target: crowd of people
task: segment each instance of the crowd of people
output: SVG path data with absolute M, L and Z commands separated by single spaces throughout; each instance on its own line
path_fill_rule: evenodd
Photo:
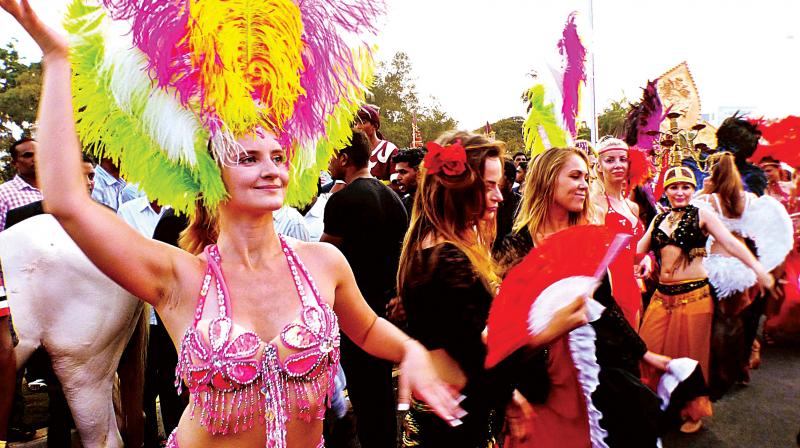
M 739 116 L 728 117 L 718 131 L 719 148 L 708 152 L 702 180 L 691 165 L 674 164 L 659 176 L 648 149 L 637 149 L 636 142 L 611 136 L 537 154 L 509 153 L 504 142 L 466 131 L 447 131 L 423 148 L 399 149 L 382 136 L 380 107 L 366 104 L 355 115 L 352 138 L 335 152 L 318 183 L 316 197 L 302 210 L 283 203 L 290 180 L 288 153 L 277 134 L 263 130 L 236 138 L 240 150 L 231 162 L 217 162 L 229 196 L 213 210 L 200 205 L 192 215 L 184 215 L 125 181 L 113 159 L 83 157 L 73 118 L 68 50 L 65 39 L 42 24 L 23 0 L 1 3 L 42 47 L 45 77 L 36 139 L 23 138 L 8 148 L 16 175 L 0 187 L 0 232 L 33 216 L 51 214 L 102 273 L 151 306 L 143 398 L 145 447 L 435 447 L 658 447 L 666 431 L 697 432 L 733 383 L 746 384 L 774 325 L 758 337 L 761 316 L 776 317 L 799 279 L 786 260 L 799 256 L 800 172 L 768 156 L 753 166 L 740 153 L 752 154 L 758 143 L 759 127 Z M 565 278 L 538 294 L 526 320 L 529 331 L 525 344 L 497 362 L 487 362 L 490 312 L 504 280 L 552 238 L 581 226 L 598 226 L 629 238 L 597 279 Z M 0 304 L 0 448 L 9 440 L 32 437 L 20 420 L 19 396 L 23 371 L 16 373 L 12 317 L 3 289 Z M 48 446 L 67 446 L 70 438 L 70 409 L 44 354 L 27 366 L 27 386 L 45 383 L 51 400 Z M 643 155 L 649 175 L 634 180 L 634 159 Z M 665 377 L 674 383 L 665 393 Z

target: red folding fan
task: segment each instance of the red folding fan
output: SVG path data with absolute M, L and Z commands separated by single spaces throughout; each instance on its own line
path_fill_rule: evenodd
M 528 316 L 532 305 L 542 292 L 553 283 L 569 277 L 582 276 L 590 276 L 601 278 L 607 267 L 630 239 L 630 235 L 611 233 L 605 226 L 589 225 L 582 225 L 568 228 L 550 236 L 541 244 L 530 252 L 518 265 L 511 269 L 501 285 L 499 293 L 493 301 L 488 320 L 488 352 L 486 362 L 486 368 L 492 367 L 529 341 Z M 566 301 L 574 297 L 565 297 Z

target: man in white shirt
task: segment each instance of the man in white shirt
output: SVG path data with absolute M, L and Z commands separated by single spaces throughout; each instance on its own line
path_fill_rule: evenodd
M 374 177 L 385 182 L 390 180 L 391 175 L 395 172 L 395 168 L 392 159 L 399 151 L 396 145 L 384 139 L 380 131 L 380 118 L 379 107 L 368 104 L 361 107 L 358 112 L 355 128 L 363 132 L 369 139 L 371 150 L 369 161 L 370 174 Z
M 161 217 L 167 208 L 167 207 L 159 205 L 157 201 L 151 201 L 145 196 L 141 196 L 133 199 L 122 204 L 117 211 L 118 215 L 141 234 L 148 238 L 152 238 L 155 227 Z

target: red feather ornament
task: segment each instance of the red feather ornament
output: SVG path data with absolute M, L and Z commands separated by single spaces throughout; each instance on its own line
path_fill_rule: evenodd
M 578 276 L 601 277 L 608 265 L 631 237 L 627 235 L 616 236 L 603 226 L 591 225 L 582 225 L 568 228 L 550 236 L 541 244 L 532 250 L 518 265 L 511 269 L 501 285 L 499 293 L 493 301 L 488 320 L 488 352 L 485 364 L 487 368 L 492 367 L 529 341 L 528 316 L 532 305 L 544 290 L 554 283 L 565 278 Z M 574 297 L 564 297 L 565 301 L 574 299 Z
M 794 167 L 800 166 L 800 117 L 794 116 L 789 116 L 785 118 L 769 124 L 764 124 L 762 119 L 761 124 L 762 138 L 769 143 L 765 145 L 759 145 L 757 149 L 749 159 L 757 164 L 762 158 L 768 156 Z
M 637 147 L 629 149 L 628 156 L 629 165 L 628 174 L 628 181 L 626 189 L 629 192 L 635 188 L 635 187 L 644 185 L 651 176 L 652 174 L 652 167 L 645 152 Z

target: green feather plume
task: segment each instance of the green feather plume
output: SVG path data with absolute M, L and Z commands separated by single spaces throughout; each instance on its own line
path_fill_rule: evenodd
M 126 180 L 138 183 L 151 199 L 170 205 L 178 211 L 190 214 L 194 212 L 196 199 L 201 196 L 205 206 L 212 209 L 227 196 L 219 168 L 205 148 L 209 137 L 203 130 L 195 134 L 195 146 L 196 163 L 193 167 L 187 160 L 172 159 L 159 145 L 141 118 L 149 95 L 135 95 L 124 110 L 117 104 L 111 88 L 111 69 L 104 66 L 105 46 L 101 29 L 105 16 L 100 7 L 87 5 L 83 0 L 74 0 L 69 7 L 64 26 L 72 39 L 71 52 L 73 103 L 78 134 L 84 146 L 90 148 L 96 157 L 110 157 L 120 168 L 120 172 Z
M 550 103 L 545 104 L 545 87 L 541 84 L 536 84 L 523 96 L 528 104 L 529 114 L 523 124 L 523 136 L 526 149 L 532 157 L 537 155 L 553 147 L 561 147 L 567 145 L 566 133 L 559 125 L 556 117 L 554 104 Z

